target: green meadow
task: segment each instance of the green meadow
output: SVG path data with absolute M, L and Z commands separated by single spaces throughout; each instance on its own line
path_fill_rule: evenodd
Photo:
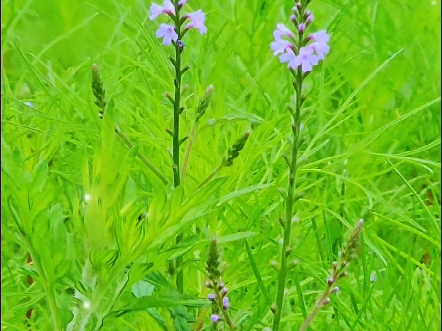
M 189 66 L 182 79 L 180 127 L 180 185 L 174 185 L 173 133 L 174 111 L 166 92 L 173 96 L 175 73 L 168 56 L 175 56 L 174 46 L 164 46 L 154 33 L 168 18 L 164 15 L 151 22 L 149 18 L 150 0 L 2 0 L 1 156 L 2 180 L 2 330 L 129 330 L 222 330 L 272 330 L 280 269 L 286 194 L 288 183 L 288 157 L 293 137 L 288 105 L 294 105 L 293 75 L 271 52 L 272 34 L 279 22 L 289 26 L 293 0 L 187 1 L 184 12 L 205 11 L 207 35 L 192 29 L 184 35 L 183 67 Z M 355 330 L 366 331 L 439 330 L 441 319 L 441 238 L 440 221 L 441 159 L 440 72 L 441 22 L 440 1 L 312 0 L 308 7 L 315 17 L 308 31 L 328 31 L 330 52 L 304 80 L 300 135 L 289 262 L 279 331 L 300 330 L 326 287 L 332 266 L 360 218 L 365 222 L 346 276 L 338 280 L 339 292 L 330 296 L 330 303 L 321 308 L 307 330 Z M 230 321 L 212 322 L 213 305 L 209 299 L 207 261 L 214 238 L 219 252 L 222 280 L 228 287 Z M 93 63 L 98 67 L 105 94 L 106 107 L 99 109 L 92 89 Z M 200 120 L 195 122 L 201 100 L 211 84 L 214 91 Z M 224 162 L 248 131 L 248 138 L 229 166 Z

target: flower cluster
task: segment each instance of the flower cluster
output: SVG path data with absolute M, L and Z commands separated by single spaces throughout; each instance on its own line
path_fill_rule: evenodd
M 210 318 L 213 323 L 217 323 L 222 320 L 221 314 L 223 315 L 229 325 L 231 322 L 229 317 L 226 313 L 229 307 L 229 300 L 227 296 L 228 292 L 228 289 L 222 281 L 221 276 L 221 271 L 220 267 L 221 261 L 220 255 L 218 251 L 216 239 L 213 239 L 212 238 L 208 256 L 206 269 L 208 273 L 209 280 L 205 284 L 212 292 L 208 294 L 207 298 L 212 302 L 212 314 Z
M 156 38 L 163 38 L 163 45 L 170 45 L 174 42 L 177 43 L 184 35 L 188 30 L 193 28 L 198 30 L 201 34 L 205 34 L 207 31 L 205 24 L 205 13 L 201 10 L 191 13 L 185 15 L 181 18 L 179 15 L 179 11 L 188 0 L 174 0 L 175 4 L 170 0 L 164 0 L 163 5 L 161 6 L 154 3 L 151 4 L 150 13 L 149 17 L 151 21 L 155 19 L 162 14 L 170 16 L 174 22 L 174 25 L 162 23 L 156 33 Z M 187 20 L 188 22 L 184 30 L 180 33 L 181 24 L 182 26 Z
M 276 29 L 273 34 L 274 40 L 271 44 L 271 48 L 275 56 L 279 56 L 280 63 L 287 63 L 289 69 L 295 70 L 300 66 L 303 73 L 311 71 L 313 66 L 318 64 L 329 52 L 328 42 L 330 37 L 325 30 L 310 34 L 305 39 L 304 34 L 309 25 L 313 22 L 314 18 L 313 14 L 304 7 L 300 2 L 298 2 L 292 9 L 293 14 L 290 17 L 297 30 L 297 36 L 288 28 L 282 23 L 278 24 Z M 284 36 L 288 39 L 283 39 Z

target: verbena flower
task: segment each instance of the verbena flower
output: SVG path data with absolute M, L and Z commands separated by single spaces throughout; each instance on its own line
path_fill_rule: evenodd
M 274 32 L 273 35 L 276 41 L 281 39 L 283 36 L 287 36 L 293 38 L 295 37 L 294 33 L 282 23 L 278 23 L 280 24 L 277 24 L 277 28 Z
M 150 10 L 151 14 L 149 17 L 151 21 L 155 19 L 160 15 L 162 14 L 175 15 L 175 8 L 171 0 L 166 0 L 163 2 L 163 6 L 160 6 L 154 3 L 151 4 Z
M 166 45 L 171 45 L 172 41 L 176 42 L 178 38 L 178 34 L 176 33 L 175 28 L 173 25 L 162 23 L 159 28 L 156 32 L 156 37 L 159 38 L 163 38 L 163 44 Z
M 163 45 L 171 45 L 173 41 L 178 43 L 187 30 L 194 28 L 198 30 L 202 34 L 207 34 L 207 29 L 205 25 L 205 13 L 201 10 L 191 13 L 187 14 L 183 16 L 184 20 L 190 20 L 186 27 L 179 37 L 175 25 L 161 24 L 159 29 L 156 32 L 156 36 L 159 38 L 163 38 Z M 176 25 L 176 16 L 182 17 L 176 11 L 174 4 L 171 0 L 165 0 L 161 6 L 152 2 L 150 9 L 150 21 L 155 19 L 162 14 L 165 14 L 173 18 Z M 180 0 L 178 3 L 178 11 L 181 9 L 188 0 Z
M 205 15 L 203 11 L 201 10 L 196 11 L 196 12 L 185 15 L 186 18 L 190 19 L 190 23 L 186 26 L 187 29 L 194 28 L 198 30 L 201 34 L 205 34 L 207 31 L 207 29 L 204 24 L 205 22 Z
M 310 24 L 314 19 L 313 14 L 307 10 L 303 12 L 301 3 L 298 3 L 292 8 L 293 14 L 290 19 L 297 29 L 298 33 L 297 39 L 293 32 L 282 23 L 277 24 L 277 28 L 273 31 L 274 40 L 270 45 L 274 55 L 279 57 L 281 63 L 287 63 L 288 69 L 295 70 L 300 67 L 302 72 L 306 73 L 312 71 L 313 67 L 319 63 L 328 54 L 330 49 L 327 43 L 330 37 L 325 30 L 310 34 L 305 40 L 303 34 Z M 282 38 L 287 36 L 289 40 Z
M 276 56 L 285 52 L 292 47 L 291 43 L 290 42 L 286 40 L 280 39 L 281 40 L 276 40 L 271 43 L 271 48 L 274 52 L 273 54 Z

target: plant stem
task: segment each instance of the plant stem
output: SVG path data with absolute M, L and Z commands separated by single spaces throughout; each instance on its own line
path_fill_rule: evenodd
M 320 299 L 316 304 L 313 310 L 310 314 L 305 320 L 299 331 L 306 331 L 309 325 L 313 320 L 319 311 L 323 304 L 326 299 L 328 298 L 330 290 L 330 287 L 327 287 Z
M 175 88 L 174 99 L 173 122 L 173 165 L 174 187 L 178 187 L 180 184 L 180 140 L 179 136 L 181 105 L 180 107 L 181 91 L 181 82 L 182 78 L 181 61 L 182 46 L 177 42 L 181 42 L 182 34 L 181 36 L 180 7 L 177 0 L 174 3 L 176 16 L 174 17 L 175 25 L 175 29 L 179 39 L 174 43 L 175 51 L 175 57 L 174 61 L 175 71 L 175 77 L 174 84 Z M 183 270 L 178 270 L 176 281 L 176 285 L 179 292 L 183 293 L 184 285 L 184 281 Z M 182 264 L 183 260 L 182 255 L 176 259 L 176 269 Z M 177 245 L 182 239 L 184 235 L 180 234 L 176 238 Z
M 291 232 L 291 227 L 293 215 L 294 193 L 295 191 L 296 181 L 298 147 L 299 134 L 300 128 L 300 110 L 302 102 L 301 103 L 302 82 L 303 78 L 301 68 L 298 68 L 295 87 L 296 95 L 296 106 L 295 113 L 291 112 L 293 122 L 292 126 L 293 134 L 293 140 L 291 154 L 291 160 L 289 166 L 289 170 L 288 191 L 286 201 L 286 213 L 285 218 L 283 242 L 281 254 L 281 260 L 276 304 L 275 318 L 274 318 L 272 331 L 278 331 L 280 327 L 281 316 L 284 298 L 284 294 L 288 270 L 287 266 L 288 250 L 290 248 Z
M 52 285 L 48 279 L 47 275 L 40 261 L 33 258 L 37 255 L 32 246 L 31 242 L 28 242 L 29 254 L 34 264 L 38 274 L 40 275 L 41 282 L 43 289 L 46 294 L 50 309 L 54 331 L 62 330 L 62 328 L 58 314 L 59 310 L 56 303 L 54 293 L 54 289 Z
M 191 132 L 189 136 L 189 140 L 187 148 L 183 162 L 182 171 L 182 180 L 184 180 L 187 170 L 188 161 L 190 156 L 191 150 L 192 149 L 194 140 L 196 135 L 196 131 L 197 123 L 194 123 Z
M 168 184 L 168 181 L 155 166 L 151 163 L 139 152 L 137 152 L 137 155 L 140 159 L 157 177 L 166 185 Z M 124 134 L 116 127 L 115 128 L 115 132 L 124 143 L 131 149 L 133 146 Z

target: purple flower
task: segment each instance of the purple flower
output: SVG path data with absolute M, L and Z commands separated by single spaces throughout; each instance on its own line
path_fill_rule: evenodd
M 276 56 L 283 53 L 289 48 L 291 48 L 291 44 L 290 42 L 286 40 L 280 39 L 281 40 L 276 40 L 271 43 L 271 48 L 274 52 L 273 54 Z
M 281 54 L 279 58 L 281 63 L 288 63 L 288 67 L 292 69 L 295 69 L 297 66 L 297 57 L 295 53 L 294 53 L 292 49 L 287 49 L 286 51 L 288 52 Z
M 213 322 L 215 323 L 219 321 L 220 320 L 220 316 L 215 314 L 212 314 L 210 318 L 212 321 Z
M 160 6 L 154 3 L 151 4 L 150 11 L 151 15 L 149 17 L 151 21 L 155 19 L 161 14 L 170 14 L 175 15 L 175 8 L 171 0 L 164 0 L 163 5 L 164 6 Z
M 309 23 L 313 22 L 314 18 L 314 16 L 315 15 L 311 14 L 307 16 L 306 21 L 307 22 Z
M 159 28 L 156 32 L 156 37 L 159 38 L 163 38 L 163 44 L 166 45 L 171 45 L 172 41 L 177 41 L 178 37 L 178 36 L 173 25 L 170 25 L 162 23 Z
M 315 52 L 319 60 L 323 60 L 326 54 L 327 55 L 329 52 L 330 48 L 327 44 L 318 42 L 314 42 L 316 43 L 311 44 L 311 46 Z
M 179 6 L 183 6 L 188 0 L 181 0 L 178 2 Z
M 209 295 L 208 293 L 208 298 L 210 301 L 214 301 L 216 297 L 215 294 L 210 293 Z
M 226 311 L 229 307 L 229 300 L 227 296 L 223 298 L 223 307 Z
M 202 10 L 198 10 L 198 11 L 186 15 L 185 17 L 187 17 L 191 22 L 185 27 L 189 29 L 192 28 L 199 30 L 200 34 L 204 34 L 208 31 L 207 30 L 206 26 L 204 25 L 205 21 L 205 15 L 203 11 Z
M 325 30 L 322 30 L 315 33 L 310 34 L 309 38 L 310 40 L 314 40 L 316 42 L 322 43 L 326 43 L 329 41 L 330 37 Z
M 273 33 L 274 38 L 276 41 L 281 40 L 283 36 L 287 36 L 293 38 L 294 38 L 294 36 L 293 32 L 284 25 L 285 24 L 280 23 L 278 25 L 277 23 L 277 28 Z
M 296 60 L 296 67 L 300 65 L 303 73 L 308 72 L 312 71 L 312 66 L 318 64 L 319 60 L 318 55 L 314 54 L 314 50 L 312 46 L 308 46 L 306 47 L 302 47 L 300 50 Z

